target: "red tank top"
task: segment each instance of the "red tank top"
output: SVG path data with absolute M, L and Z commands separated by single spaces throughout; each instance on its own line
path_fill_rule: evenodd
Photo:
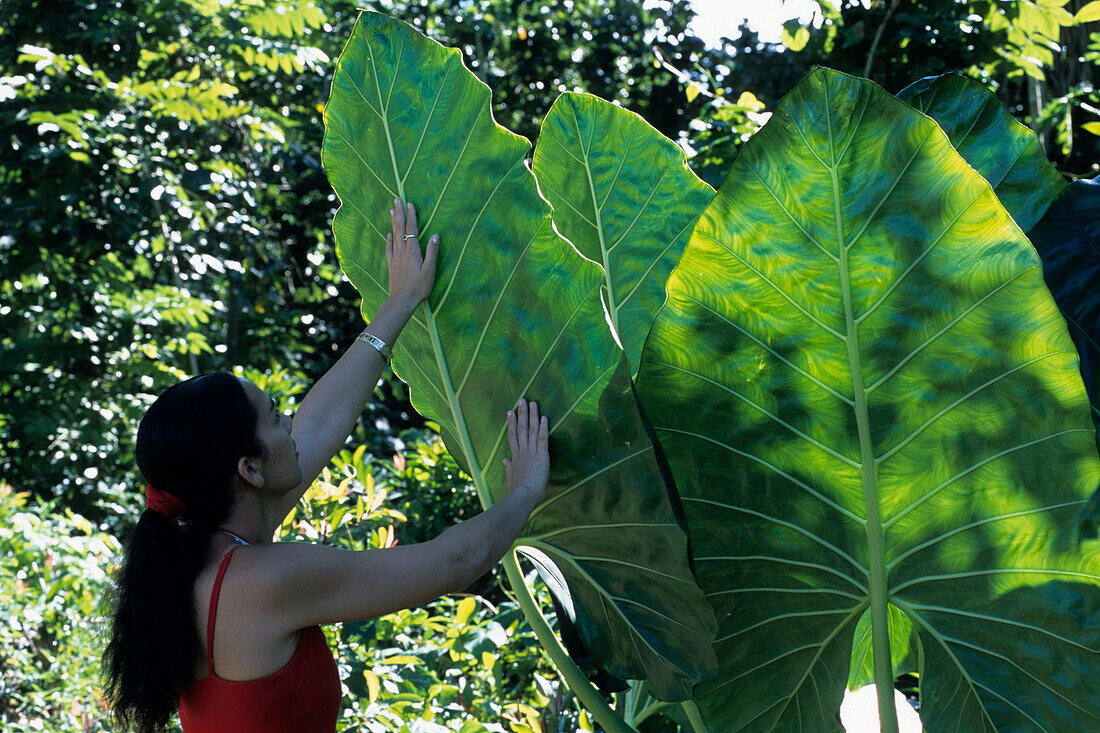
M 319 626 L 313 626 L 303 630 L 296 650 L 290 661 L 279 670 L 265 677 L 244 681 L 224 680 L 214 672 L 213 646 L 215 619 L 221 583 L 235 547 L 222 558 L 212 591 L 207 629 L 207 676 L 191 685 L 179 698 L 179 716 L 184 733 L 334 733 L 340 709 L 341 687 L 337 666 Z

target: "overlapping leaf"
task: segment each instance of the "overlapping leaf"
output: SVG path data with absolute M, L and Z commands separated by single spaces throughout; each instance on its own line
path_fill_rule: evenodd
M 868 608 L 885 621 L 891 603 L 910 620 L 919 643 L 923 721 L 927 731 L 1090 730 L 1099 727 L 1095 680 L 1100 678 L 1100 558 L 1094 547 L 1076 548 L 1074 520 L 1100 476 L 1087 403 L 1066 326 L 1042 280 L 1039 259 L 983 178 L 974 173 L 933 122 L 869 82 L 817 69 L 782 101 L 770 122 L 744 147 L 668 281 L 668 297 L 643 352 L 637 388 L 671 462 L 691 529 L 697 575 L 718 615 L 720 673 L 697 689 L 696 701 L 712 731 L 835 730 L 857 622 Z
M 543 123 L 532 164 L 540 189 L 554 208 L 553 222 L 584 256 L 601 265 L 606 275 L 603 287 L 608 313 L 634 373 L 637 369 L 642 347 L 650 326 L 665 297 L 664 283 L 684 248 L 699 214 L 713 196 L 713 190 L 688 169 L 683 151 L 635 114 L 592 95 L 565 93 L 555 102 Z
M 363 13 L 339 62 L 325 119 L 324 163 L 342 204 L 334 223 L 340 264 L 364 297 L 363 312 L 372 313 L 385 297 L 384 235 L 393 198 L 409 199 L 419 207 L 422 236 L 441 235 L 437 286 L 395 346 L 394 370 L 410 385 L 416 410 L 439 423 L 449 449 L 471 475 L 484 501 L 504 484 L 500 460 L 507 455 L 504 414 L 519 396 L 537 400 L 552 421 L 551 497 L 536 511 L 521 540 L 552 559 L 569 585 L 581 635 L 597 663 L 619 676 L 645 677 L 660 697 L 682 699 L 713 664 L 711 612 L 688 569 L 685 538 L 674 519 L 652 451 L 634 407 L 626 363 L 606 326 L 599 296 L 601 273 L 552 231 L 550 211 L 523 162 L 529 143 L 494 124 L 489 111 L 489 90 L 463 67 L 458 50 L 445 49 L 405 25 L 374 13 Z
M 1049 162 L 1035 134 L 1013 118 L 991 91 L 977 82 L 956 73 L 919 79 L 896 95 L 936 121 L 944 131 L 960 155 L 992 185 L 1001 203 L 1024 232 L 1032 227 L 1067 184 Z
M 1080 357 L 1080 368 L 1090 400 L 1094 425 L 1100 436 L 1100 179 L 1079 180 L 1068 186 L 1036 225 L 1027 234 L 1043 261 L 1045 279 L 1066 321 Z M 1085 517 L 1087 534 L 1095 538 L 1097 521 L 1100 516 L 1100 493 L 1094 499 L 1094 505 Z

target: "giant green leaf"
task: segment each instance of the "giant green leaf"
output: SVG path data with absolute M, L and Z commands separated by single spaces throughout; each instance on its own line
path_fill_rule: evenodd
M 568 585 L 580 635 L 598 664 L 616 675 L 647 679 L 661 697 L 682 700 L 713 665 L 713 616 L 688 568 L 685 536 L 674 518 L 653 453 L 633 402 L 626 362 L 606 326 L 599 296 L 600 268 L 582 258 L 552 230 L 549 210 L 523 160 L 530 144 L 495 124 L 489 111 L 490 91 L 463 66 L 459 52 L 428 40 L 408 26 L 374 13 L 363 13 L 339 61 L 325 115 L 324 164 L 342 204 L 333 223 L 341 266 L 363 296 L 363 313 L 372 313 L 385 298 L 384 234 L 389 225 L 388 209 L 396 197 L 417 204 L 422 238 L 438 232 L 441 242 L 436 285 L 427 303 L 419 309 L 394 348 L 394 369 L 410 386 L 415 409 L 440 424 L 446 445 L 472 477 L 484 503 L 503 485 L 502 459 L 507 455 L 504 414 L 519 396 L 537 400 L 551 420 L 551 495 L 534 513 L 520 541 L 554 563 Z
M 952 144 L 963 158 L 992 185 L 1004 207 L 1024 231 L 1032 227 L 1067 184 L 1047 159 L 1036 135 L 1014 119 L 993 93 L 982 84 L 957 74 L 946 74 L 917 80 L 896 95 L 935 120 L 948 136 Z
M 637 115 L 592 95 L 565 93 L 555 102 L 543 123 L 532 165 L 541 190 L 553 207 L 553 223 L 584 256 L 601 265 L 605 274 L 603 290 L 609 317 L 635 373 L 650 324 L 665 298 L 664 283 L 686 244 L 696 220 L 714 192 L 687 168 L 684 152 Z
M 1027 234 L 1043 261 L 1044 277 L 1065 319 L 1080 356 L 1080 370 L 1089 394 L 1094 425 L 1100 437 L 1100 179 L 1078 180 L 1067 187 L 1037 224 Z M 1097 521 L 1100 516 L 1100 494 L 1096 494 L 1093 508 L 1085 517 L 1087 534 L 1095 538 Z
M 701 217 L 668 285 L 668 297 L 647 341 L 636 386 L 672 466 L 690 528 L 697 576 L 718 616 L 720 673 L 697 688 L 695 700 L 712 731 L 835 731 L 857 620 L 870 609 L 877 685 L 890 693 L 889 605 L 905 613 L 917 637 L 923 722 L 928 731 L 1069 731 L 1097 729 L 1096 680 L 1100 678 L 1100 552 L 1075 544 L 1075 517 L 1100 478 L 1087 401 L 1066 327 L 1042 279 L 1039 259 L 986 182 L 967 165 L 934 122 L 867 81 L 819 68 L 787 95 L 765 127 L 743 148 L 723 186 Z

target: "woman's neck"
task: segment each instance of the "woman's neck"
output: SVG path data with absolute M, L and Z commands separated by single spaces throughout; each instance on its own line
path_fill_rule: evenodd
M 223 530 L 250 544 L 258 544 L 270 541 L 282 518 L 276 518 L 277 508 L 265 505 L 256 494 L 242 492 L 238 494 L 229 515 L 220 525 L 218 529 Z

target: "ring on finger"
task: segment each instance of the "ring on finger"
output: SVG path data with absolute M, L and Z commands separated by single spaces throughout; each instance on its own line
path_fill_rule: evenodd
M 402 237 L 404 241 L 417 238 L 418 235 L 414 234 L 407 234 Z

